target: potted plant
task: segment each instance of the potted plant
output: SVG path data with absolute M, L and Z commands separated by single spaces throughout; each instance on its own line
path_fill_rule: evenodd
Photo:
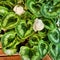
M 2 48 L 0 48 L 1 51 L 3 51 L 1 55 L 1 56 L 5 56 L 5 58 L 10 59 L 10 58 L 16 60 L 14 59 L 19 60 L 17 59 L 21 60 L 19 59 L 26 60 L 59 60 L 60 58 L 60 51 L 59 53 L 60 47 L 59 39 L 60 37 L 59 32 L 60 32 L 59 28 L 60 28 L 58 24 L 56 24 L 60 19 L 60 11 L 59 4 L 58 4 L 60 1 L 54 1 L 56 0 L 51 1 L 43 0 L 44 1 L 40 0 L 32 0 L 34 1 L 30 0 L 8 0 L 10 1 L 6 0 L 7 1 L 1 0 L 0 3 L 0 38 L 2 46 Z M 55 8 L 59 8 L 57 9 L 55 11 Z

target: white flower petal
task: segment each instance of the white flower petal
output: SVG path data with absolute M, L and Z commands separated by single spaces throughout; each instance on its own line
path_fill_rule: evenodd
M 44 29 L 44 24 L 41 19 L 36 18 L 34 24 L 33 25 L 33 29 L 36 33 L 36 31 L 40 31 Z
M 57 24 L 58 27 L 59 25 L 59 19 L 56 24 Z
M 14 12 L 19 15 L 23 14 L 25 12 L 22 6 L 20 6 L 16 5 L 13 9 Z

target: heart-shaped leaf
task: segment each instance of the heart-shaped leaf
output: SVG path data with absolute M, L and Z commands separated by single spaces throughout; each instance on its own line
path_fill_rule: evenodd
M 40 9 L 40 5 L 35 3 L 38 3 L 34 0 L 33 1 L 31 0 L 27 0 L 26 5 L 29 10 L 37 17 L 40 17 L 41 16 Z M 36 10 L 36 8 L 37 8 L 37 9 Z
M 19 22 L 19 18 L 15 13 L 11 12 L 9 12 L 9 13 L 5 18 L 3 21 L 2 26 L 3 31 L 5 28 L 5 30 L 15 28 L 16 24 Z
M 32 24 L 31 20 L 30 20 L 26 22 L 26 20 L 21 20 L 17 25 L 15 31 L 16 29 L 17 34 L 21 39 L 25 39 L 31 35 L 33 33 Z
M 58 29 L 55 29 L 51 31 L 48 33 L 48 38 L 52 43 L 56 44 L 60 42 L 59 37 L 59 33 Z
M 53 60 L 54 59 L 55 60 L 58 55 L 58 45 L 52 44 L 54 43 L 50 43 L 49 47 L 50 53 L 49 53 Z
M 48 52 L 49 48 L 47 47 L 49 47 L 47 42 L 46 42 L 42 40 L 40 40 L 38 45 L 39 47 L 40 58 L 42 59 Z

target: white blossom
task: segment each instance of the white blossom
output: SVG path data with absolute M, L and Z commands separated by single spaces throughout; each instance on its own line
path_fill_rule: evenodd
M 6 49 L 5 54 L 10 55 L 11 55 L 12 51 L 11 53 L 11 50 L 7 50 Z
M 44 24 L 42 20 L 37 18 L 36 17 L 34 24 L 33 25 L 33 29 L 36 33 L 36 31 L 40 31 L 44 29 Z
M 25 12 L 22 6 L 20 6 L 16 5 L 13 9 L 14 12 L 19 15 L 23 14 Z
M 57 24 L 58 27 L 59 25 L 59 19 L 56 24 Z

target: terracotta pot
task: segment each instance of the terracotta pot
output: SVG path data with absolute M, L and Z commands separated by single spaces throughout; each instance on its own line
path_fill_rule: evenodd
M 4 55 L 6 54 L 1 54 L 0 56 L 0 60 L 21 60 L 21 58 L 18 54 L 10 56 Z
M 5 54 L 4 53 L 2 50 L 2 46 L 0 41 L 0 60 L 22 60 L 20 55 L 19 54 L 11 55 L 13 56 L 8 56 Z M 47 55 L 41 60 L 50 60 L 52 59 L 48 56 L 50 55 Z
M 0 60 L 21 60 L 21 56 L 19 54 L 11 55 L 13 56 L 8 56 L 5 54 L 4 53 L 2 49 L 2 46 L 0 41 Z
M 49 55 L 47 55 L 41 60 L 52 60 Z

